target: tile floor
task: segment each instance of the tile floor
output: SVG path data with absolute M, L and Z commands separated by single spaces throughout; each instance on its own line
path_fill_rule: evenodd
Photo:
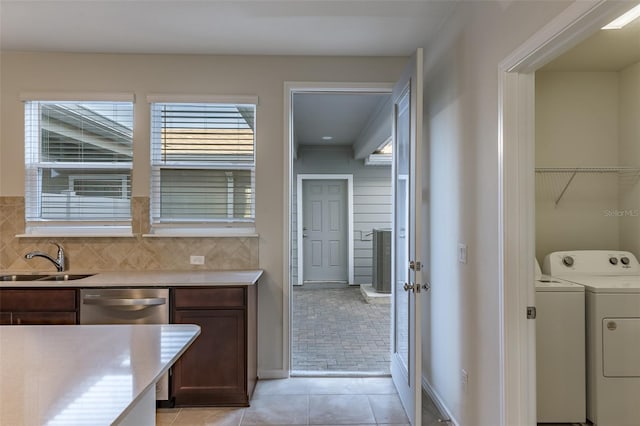
M 390 357 L 390 304 L 369 304 L 365 302 L 358 286 L 350 286 L 342 285 L 338 288 L 328 288 L 322 283 L 294 287 L 293 294 L 292 327 L 292 369 L 297 372 L 364 372 L 388 374 Z
M 299 377 L 286 379 L 259 381 L 252 399 L 250 408 L 200 408 L 158 409 L 157 414 L 157 425 L 192 426 L 296 425 L 408 425 L 408 421 L 390 377 L 360 378 L 321 378 Z M 423 426 L 441 426 L 446 424 L 438 421 L 438 411 L 426 396 L 423 400 Z

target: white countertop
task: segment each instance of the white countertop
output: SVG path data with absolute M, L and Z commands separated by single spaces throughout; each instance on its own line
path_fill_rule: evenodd
M 196 325 L 77 325 L 73 326 L 0 326 L 0 425 L 109 425 L 120 421 L 155 383 L 182 354 L 201 331 Z
M 222 286 L 255 285 L 262 274 L 262 270 L 211 271 L 209 271 L 131 271 L 109 272 L 99 272 L 94 275 L 84 278 L 66 281 L 0 281 L 0 288 L 5 287 L 113 287 L 121 286 L 126 287 L 156 287 L 193 286 Z M 66 271 L 61 273 L 51 272 L 50 275 L 83 274 L 87 272 Z M 0 275 L 20 274 L 16 272 L 4 272 Z M 41 273 L 29 272 L 25 274 L 43 274 Z

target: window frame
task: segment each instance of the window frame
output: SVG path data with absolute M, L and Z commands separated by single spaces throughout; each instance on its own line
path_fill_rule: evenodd
M 24 104 L 24 147 L 25 185 L 24 189 L 25 205 L 25 233 L 17 237 L 133 237 L 132 226 L 131 197 L 129 197 L 129 213 L 126 219 L 113 218 L 87 219 L 62 219 L 42 218 L 42 174 L 44 170 L 56 168 L 70 170 L 75 169 L 88 171 L 92 170 L 91 176 L 101 175 L 104 170 L 123 170 L 118 176 L 133 176 L 133 126 L 131 139 L 132 147 L 132 161 L 112 162 L 63 162 L 41 161 L 41 146 L 42 128 L 39 104 L 48 103 L 130 103 L 132 112 L 131 123 L 135 123 L 135 96 L 131 93 L 22 93 L 19 98 Z M 28 185 L 36 185 L 35 190 Z M 30 216 L 34 209 L 37 213 Z M 68 175 L 69 183 L 72 175 Z M 85 178 L 90 175 L 80 175 Z
M 257 158 L 257 118 L 258 96 L 180 95 L 149 95 L 146 100 L 149 104 L 150 126 L 150 206 L 149 216 L 150 232 L 147 237 L 166 237 L 186 236 L 190 237 L 229 236 L 256 236 L 255 222 L 256 218 L 256 183 L 255 179 Z M 155 104 L 204 104 L 238 106 L 250 106 L 254 107 L 253 126 L 253 162 L 213 161 L 202 162 L 194 161 L 163 161 L 156 163 L 154 159 L 162 145 L 153 139 L 156 131 L 154 127 L 154 108 Z M 233 189 L 228 181 L 226 194 L 227 200 L 227 218 L 204 219 L 200 218 L 189 219 L 185 218 L 161 218 L 161 181 L 160 174 L 163 170 L 218 170 L 227 172 L 227 176 L 235 171 L 250 171 L 251 177 L 251 206 L 252 218 L 233 218 L 234 205 L 228 201 L 233 201 L 234 194 Z

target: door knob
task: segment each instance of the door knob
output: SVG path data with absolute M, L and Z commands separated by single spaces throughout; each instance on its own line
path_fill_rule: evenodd
M 403 288 L 406 292 L 411 291 L 415 293 L 420 293 L 422 290 L 429 291 L 431 287 L 429 283 L 421 284 L 408 283 L 404 283 Z

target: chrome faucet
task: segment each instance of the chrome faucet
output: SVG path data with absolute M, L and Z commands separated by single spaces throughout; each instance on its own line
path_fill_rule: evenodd
M 55 242 L 51 241 L 51 243 L 56 245 L 58 248 L 57 254 L 57 258 L 54 258 L 48 254 L 40 251 L 35 251 L 25 254 L 25 259 L 31 259 L 35 257 L 42 257 L 47 259 L 53 263 L 56 267 L 58 272 L 61 272 L 65 270 L 65 256 L 63 247 L 59 244 Z

